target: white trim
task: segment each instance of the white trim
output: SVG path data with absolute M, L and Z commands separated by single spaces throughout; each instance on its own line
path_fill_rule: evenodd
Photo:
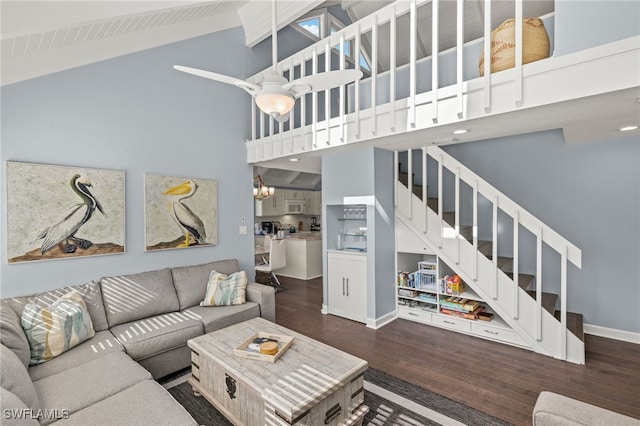
M 376 329 L 380 328 L 398 318 L 398 314 L 396 308 L 394 310 L 380 317 L 375 319 L 367 318 L 366 326 L 369 328 Z
M 640 344 L 640 333 L 636 333 L 628 331 L 610 328 L 588 324 L 583 324 L 584 333 L 587 334 L 632 343 L 636 344 Z

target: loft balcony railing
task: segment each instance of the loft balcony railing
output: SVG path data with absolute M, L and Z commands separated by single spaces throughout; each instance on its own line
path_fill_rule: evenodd
M 492 86 L 509 81 L 513 106 L 520 105 L 523 97 L 523 57 L 521 49 L 516 49 L 515 66 L 508 75 L 490 73 L 490 60 L 484 61 L 484 76 L 480 78 L 477 69 L 479 51 L 483 50 L 485 59 L 491 57 L 490 34 L 492 30 L 492 0 L 484 0 L 484 38 L 465 43 L 465 0 L 455 0 L 455 17 L 456 39 L 455 47 L 440 51 L 440 12 L 442 4 L 451 5 L 452 0 L 414 0 L 395 2 L 278 63 L 277 70 L 290 79 L 332 70 L 350 68 L 363 69 L 367 75 L 362 80 L 330 90 L 308 94 L 298 100 L 288 122 L 281 124 L 252 105 L 251 139 L 247 143 L 249 163 L 296 154 L 352 142 L 466 119 L 472 95 L 476 104 L 480 101 L 485 113 L 492 110 Z M 427 7 L 431 16 L 431 56 L 419 59 L 417 54 L 418 34 L 418 11 Z M 516 46 L 522 46 L 524 0 L 515 0 L 514 7 Z M 399 20 L 407 16 L 409 21 L 408 40 L 398 40 L 396 31 Z M 389 51 L 389 69 L 381 73 L 378 61 L 378 54 L 387 42 Z M 409 45 L 408 64 L 396 65 L 396 48 Z M 369 45 L 370 62 L 368 71 L 358 59 L 365 39 Z M 440 62 L 445 56 L 448 62 L 454 60 L 455 73 L 443 73 L 443 66 Z M 382 41 L 380 28 L 389 25 L 388 38 Z M 260 81 L 266 70 L 249 78 L 255 82 Z M 346 55 L 354 52 L 353 59 Z

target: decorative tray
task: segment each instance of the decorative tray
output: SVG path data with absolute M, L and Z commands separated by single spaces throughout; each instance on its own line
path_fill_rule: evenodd
M 293 342 L 294 338 L 293 336 L 280 335 L 263 332 L 257 332 L 248 339 L 234 349 L 234 354 L 239 357 L 250 359 L 254 359 L 273 363 L 290 347 Z M 276 353 L 272 355 L 261 353 L 259 349 L 259 344 L 266 342 L 273 342 L 277 343 L 278 348 Z

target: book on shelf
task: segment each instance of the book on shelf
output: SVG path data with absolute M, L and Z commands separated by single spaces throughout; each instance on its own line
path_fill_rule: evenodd
M 484 311 L 484 306 L 478 306 L 474 311 L 470 312 L 466 312 L 458 311 L 441 307 L 440 310 L 441 313 L 452 316 L 472 320 L 477 320 L 480 313 Z

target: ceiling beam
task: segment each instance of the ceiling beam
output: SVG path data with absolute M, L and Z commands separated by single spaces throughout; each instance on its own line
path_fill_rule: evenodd
M 291 172 L 287 178 L 286 181 L 288 184 L 291 184 L 303 173 L 299 172 Z

